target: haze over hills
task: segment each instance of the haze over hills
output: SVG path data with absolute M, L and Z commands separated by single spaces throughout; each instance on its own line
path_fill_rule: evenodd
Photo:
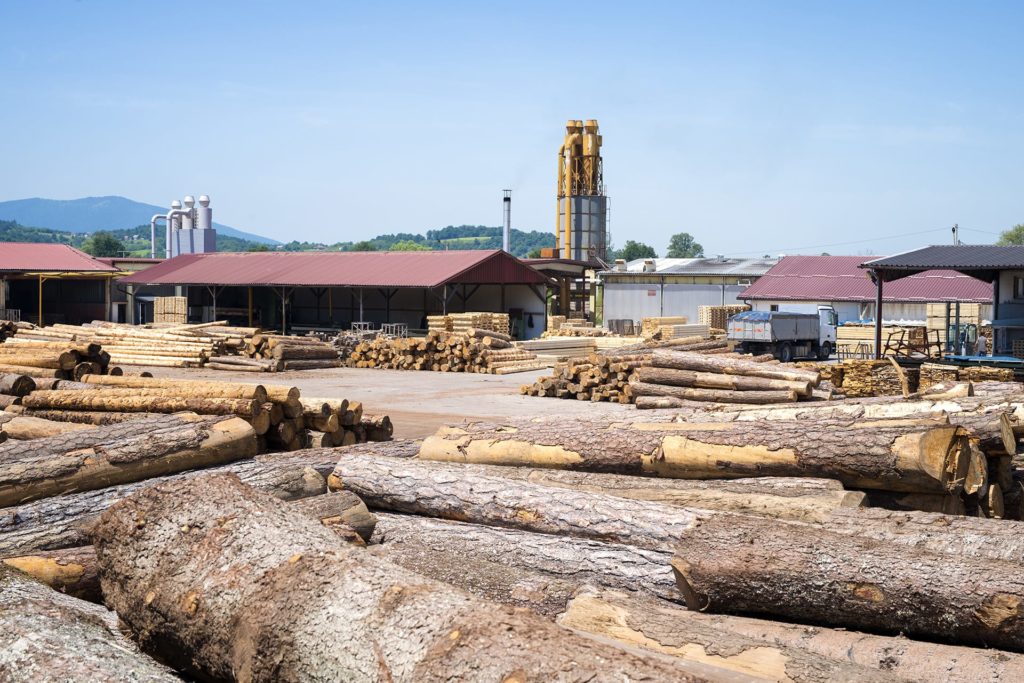
M 166 213 L 167 208 L 135 201 L 121 196 L 104 196 L 65 200 L 33 198 L 0 202 L 0 220 L 11 220 L 23 225 L 65 232 L 88 233 L 104 230 L 111 231 L 134 228 L 141 225 L 148 225 L 153 214 Z M 219 234 L 241 238 L 249 241 L 271 245 L 280 244 L 277 240 L 246 232 L 215 222 L 214 225 Z

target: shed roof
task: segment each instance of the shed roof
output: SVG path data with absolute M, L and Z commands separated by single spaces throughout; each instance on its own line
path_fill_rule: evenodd
M 895 280 L 913 273 L 931 269 L 948 269 L 971 275 L 989 282 L 993 281 L 999 270 L 1018 269 L 1024 270 L 1024 246 L 968 245 L 934 245 L 887 257 L 869 260 L 859 267 L 879 271 L 885 280 Z
M 666 275 L 759 277 L 769 271 L 778 261 L 774 259 L 757 258 L 753 259 L 707 258 L 658 258 L 654 259 L 638 259 L 627 262 L 625 271 L 614 269 L 603 271 L 601 276 L 635 276 Z M 655 271 L 644 271 L 644 264 L 649 261 L 654 261 Z
M 835 301 L 867 302 L 875 300 L 875 286 L 860 265 L 871 259 L 860 256 L 786 256 L 736 298 L 750 300 Z M 992 288 L 990 284 L 952 270 L 929 270 L 916 273 L 883 287 L 883 302 L 932 302 L 953 301 L 990 303 L 992 299 Z
M 0 272 L 108 272 L 118 270 L 112 266 L 104 263 L 75 248 L 64 244 L 40 243 L 0 242 Z
M 499 250 L 473 251 L 306 252 L 266 252 L 186 254 L 178 256 L 124 278 L 122 282 L 128 284 L 238 286 L 318 286 L 395 288 L 400 287 L 435 287 L 449 284 L 547 284 L 548 278 L 505 252 Z

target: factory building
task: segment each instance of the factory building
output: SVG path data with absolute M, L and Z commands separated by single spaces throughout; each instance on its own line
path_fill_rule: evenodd
M 603 322 L 606 327 L 612 320 L 631 320 L 637 323 L 644 317 L 685 316 L 696 323 L 699 306 L 736 304 L 737 296 L 769 271 L 777 261 L 770 259 L 736 259 L 716 257 L 712 258 L 676 258 L 640 259 L 628 262 L 617 260 L 613 268 L 597 273 L 601 283 L 599 298 L 603 299 Z
M 766 273 L 742 292 L 738 298 L 751 304 L 754 310 L 773 311 L 814 312 L 818 305 L 833 305 L 841 323 L 875 320 L 875 286 L 861 266 L 873 257 L 851 256 L 785 256 Z M 888 322 L 911 321 L 925 321 L 928 316 L 928 304 L 954 302 L 982 304 L 980 317 L 987 320 L 991 315 L 992 288 L 990 284 L 953 270 L 922 270 L 892 283 L 884 292 L 884 320 Z
M 188 316 L 194 322 L 228 319 L 231 323 L 300 332 L 309 329 L 348 329 L 354 322 L 372 323 L 375 330 L 385 323 L 405 324 L 410 329 L 425 329 L 427 315 L 472 311 L 509 313 L 512 328 L 521 339 L 539 337 L 546 327 L 545 301 L 551 279 L 502 250 L 480 251 L 378 252 L 272 252 L 189 254 L 178 256 L 124 278 L 120 284 L 132 287 L 132 298 L 146 296 L 153 287 L 175 287 L 188 297 Z

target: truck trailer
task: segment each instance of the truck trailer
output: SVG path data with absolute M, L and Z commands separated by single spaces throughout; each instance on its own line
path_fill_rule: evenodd
M 823 360 L 829 358 L 835 349 L 837 326 L 837 314 L 831 306 L 819 306 L 816 313 L 799 313 L 783 311 L 746 311 L 729 318 L 727 334 L 728 339 L 737 343 L 737 350 L 742 353 L 761 354 L 770 353 L 783 362 L 789 362 L 797 358 L 815 358 Z

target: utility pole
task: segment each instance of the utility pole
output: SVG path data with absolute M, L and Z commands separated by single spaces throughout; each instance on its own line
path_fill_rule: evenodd
M 953 228 L 952 226 L 953 244 L 955 246 L 960 246 L 959 231 L 958 224 L 954 224 Z

